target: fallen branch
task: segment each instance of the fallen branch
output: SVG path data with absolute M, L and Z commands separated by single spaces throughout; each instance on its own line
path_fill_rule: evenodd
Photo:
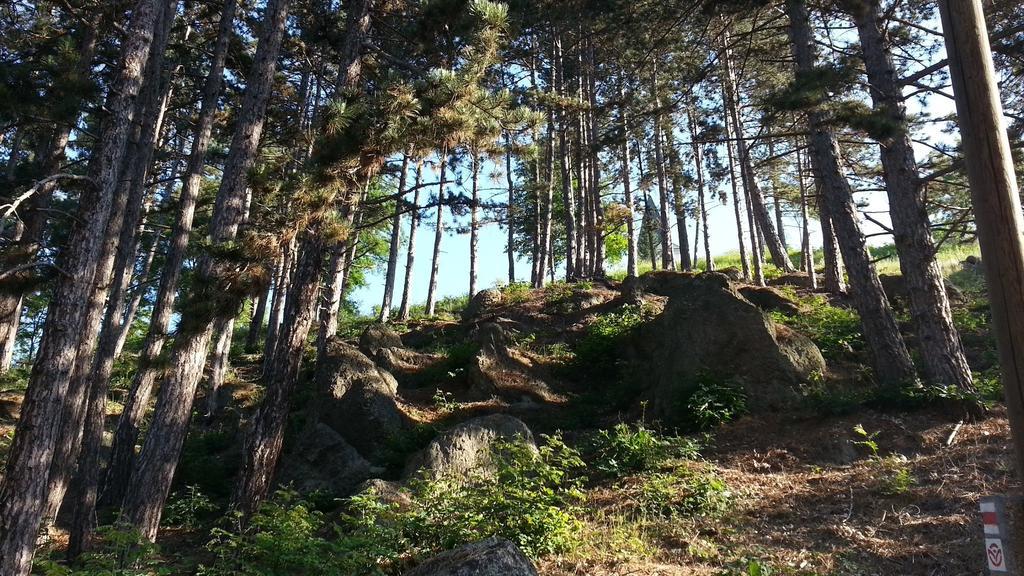
M 83 181 L 95 185 L 94 180 L 90 177 L 66 173 L 57 173 L 43 179 L 14 199 L 11 203 L 0 206 L 3 212 L 0 216 L 0 236 L 3 236 L 6 221 L 11 215 L 15 214 L 18 207 L 49 183 L 59 180 Z

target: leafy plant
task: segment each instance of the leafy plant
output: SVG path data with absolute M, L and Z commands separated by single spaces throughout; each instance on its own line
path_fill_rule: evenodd
M 644 513 L 667 518 L 682 516 L 716 516 L 726 511 L 732 499 L 732 494 L 726 483 L 713 473 L 683 467 L 668 473 L 657 473 L 645 476 L 634 496 L 636 507 Z
M 575 368 L 587 374 L 601 375 L 616 374 L 615 365 L 619 355 L 617 350 L 623 339 L 639 326 L 649 321 L 654 315 L 654 310 L 647 304 L 626 305 L 616 311 L 599 316 L 587 329 L 587 333 L 577 345 Z
M 610 430 L 599 430 L 591 448 L 593 455 L 588 459 L 596 469 L 611 476 L 618 477 L 634 472 L 640 472 L 654 469 L 672 457 L 691 458 L 697 455 L 698 447 L 697 442 L 684 438 L 663 436 L 647 428 L 642 422 L 634 425 L 620 423 Z
M 812 339 L 826 358 L 837 358 L 848 352 L 861 350 L 864 345 L 859 316 L 855 312 L 849 309 L 833 306 L 822 296 L 801 297 L 793 291 L 786 295 L 799 301 L 802 311 L 799 315 L 787 316 L 775 310 L 770 315 L 775 322 L 788 326 Z
M 146 539 L 134 528 L 124 525 L 107 525 L 98 528 L 91 550 L 82 556 L 73 569 L 58 563 L 49 558 L 40 558 L 35 561 L 34 571 L 48 576 L 161 576 L 173 574 L 172 570 L 159 558 L 157 546 Z
M 454 400 L 454 396 L 451 392 L 447 392 L 439 388 L 437 388 L 433 396 L 432 400 L 435 408 L 440 412 L 444 414 L 450 414 L 457 410 L 459 406 L 458 402 Z
M 708 430 L 734 419 L 747 412 L 746 395 L 741 385 L 730 382 L 724 382 L 713 379 L 703 375 L 686 398 L 683 416 L 684 423 L 697 430 Z
M 218 508 L 196 485 L 189 485 L 183 490 L 173 493 L 170 497 L 163 514 L 162 521 L 164 525 L 189 529 L 196 529 L 200 524 L 202 519 Z

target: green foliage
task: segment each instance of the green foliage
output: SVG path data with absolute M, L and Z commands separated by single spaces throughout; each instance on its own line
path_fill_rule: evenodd
M 667 437 L 645 427 L 643 423 L 632 425 L 625 423 L 620 423 L 610 430 L 601 430 L 593 441 L 589 451 L 588 462 L 599 471 L 610 476 L 620 477 L 630 473 L 647 471 L 657 468 L 671 458 L 692 458 L 697 456 L 699 447 L 696 442 L 682 437 Z
M 502 293 L 504 302 L 511 304 L 520 304 L 529 300 L 532 292 L 531 286 L 525 282 L 516 282 L 516 283 L 505 285 L 500 288 Z
M 824 297 L 818 296 L 801 297 L 791 290 L 786 296 L 793 297 L 800 302 L 802 312 L 794 316 L 788 316 L 776 311 L 770 315 L 775 322 L 786 325 L 811 338 L 827 359 L 840 357 L 850 350 L 857 351 L 862 349 L 864 345 L 859 318 L 855 311 L 830 305 Z
M 731 382 L 722 382 L 702 375 L 698 380 L 696 385 L 689 393 L 685 400 L 682 416 L 682 423 L 695 430 L 708 430 L 730 421 L 747 412 L 746 401 L 746 395 L 741 385 Z
M 322 512 L 318 512 L 292 492 L 283 491 L 278 493 L 244 524 L 239 513 L 234 513 L 225 519 L 225 527 L 214 529 L 211 533 L 212 538 L 206 547 L 217 556 L 212 566 L 200 566 L 198 573 L 202 576 L 341 576 L 349 573 L 349 561 L 335 552 L 335 545 L 321 535 L 326 525 Z
M 619 357 L 618 349 L 625 338 L 641 325 L 649 321 L 654 315 L 653 309 L 647 304 L 625 305 L 619 310 L 599 316 L 587 329 L 587 333 L 578 344 L 576 348 L 576 368 L 588 374 L 605 375 L 614 374 L 616 362 Z
M 190 485 L 170 495 L 162 517 L 162 523 L 166 526 L 194 529 L 200 526 L 201 521 L 218 508 L 196 485 Z
M 667 518 L 720 515 L 728 509 L 733 497 L 726 483 L 716 475 L 710 472 L 681 467 L 671 472 L 648 474 L 633 496 L 633 502 L 639 512 L 650 515 Z
M 73 568 L 69 568 L 49 558 L 40 558 L 35 561 L 34 572 L 49 576 L 167 576 L 175 573 L 157 556 L 157 547 L 146 539 L 136 530 L 128 525 L 99 526 L 90 552 L 84 554 Z
M 575 544 L 581 527 L 582 479 L 579 475 L 584 465 L 578 454 L 556 437 L 548 437 L 538 450 L 519 442 L 497 445 L 493 456 L 494 472 L 473 474 L 466 478 L 412 481 L 406 491 L 407 503 L 387 502 L 371 491 L 348 499 L 346 509 L 336 524 L 329 525 L 322 514 L 290 492 L 280 492 L 243 526 L 237 516 L 228 517 L 226 526 L 215 530 L 208 547 L 217 556 L 214 564 L 200 569 L 201 576 L 377 576 L 401 573 L 408 558 L 419 558 L 491 536 L 508 538 L 533 557 L 570 550 Z
M 907 493 L 917 482 L 910 469 L 906 458 L 902 455 L 894 454 L 882 457 L 877 439 L 880 433 L 879 431 L 869 433 L 862 425 L 858 424 L 852 429 L 859 439 L 852 442 L 856 445 L 866 447 L 870 453 L 870 460 L 877 469 L 881 493 L 888 496 L 897 496 Z
M 495 470 L 493 474 L 476 474 L 466 478 L 414 482 L 409 489 L 414 503 L 406 510 L 393 509 L 394 517 L 377 519 L 393 523 L 420 552 L 429 553 L 492 536 L 507 537 L 532 557 L 566 551 L 573 546 L 580 524 L 580 504 L 583 499 L 579 474 L 584 465 L 577 452 L 565 445 L 559 437 L 547 437 L 538 450 L 521 443 L 504 443 L 497 446 L 492 459 Z
M 454 395 L 450 392 L 446 392 L 438 388 L 432 398 L 435 409 L 444 414 L 449 414 L 457 410 L 459 403 L 454 400 Z

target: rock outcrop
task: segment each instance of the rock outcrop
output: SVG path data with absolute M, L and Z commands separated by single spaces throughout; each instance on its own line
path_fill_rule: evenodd
M 380 468 L 375 467 L 358 453 L 343 437 L 326 425 L 319 422 L 301 438 L 293 450 L 286 454 L 279 468 L 278 481 L 283 484 L 289 484 L 302 493 L 321 491 L 329 494 L 344 495 L 353 492 L 362 483 L 384 471 Z
M 379 462 L 387 458 L 389 443 L 404 433 L 410 427 L 409 420 L 397 403 L 397 382 L 391 374 L 381 369 L 356 348 L 335 338 L 329 344 L 327 352 L 319 362 L 316 380 L 322 394 L 315 409 L 319 416 L 319 422 L 334 430 L 361 454 L 373 462 Z
M 474 470 L 486 471 L 496 441 L 522 441 L 534 446 L 534 438 L 528 427 L 517 418 L 502 414 L 495 414 L 466 421 L 439 435 L 424 449 L 413 456 L 406 466 L 405 477 L 410 478 L 420 475 L 430 478 L 451 477 L 462 476 Z
M 742 296 L 725 276 L 713 273 L 675 281 L 665 294 L 669 300 L 663 312 L 651 322 L 641 327 L 633 338 L 631 360 L 642 369 L 647 387 L 647 398 L 658 417 L 671 419 L 701 377 L 734 382 L 743 386 L 751 409 L 776 409 L 790 404 L 799 397 L 804 384 L 816 373 L 825 372 L 825 362 L 818 348 L 806 337 L 784 326 L 775 324 L 762 310 Z
M 490 539 L 463 546 L 436 556 L 410 571 L 406 572 L 404 576 L 537 576 L 537 570 L 521 550 L 508 540 L 497 538 Z
M 880 274 L 879 279 L 881 282 L 887 298 L 893 306 L 904 306 L 907 300 L 908 295 L 905 278 L 901 275 Z M 945 291 L 948 299 L 952 304 L 961 303 L 965 300 L 963 293 L 954 285 L 947 280 L 944 280 Z
M 737 289 L 740 294 L 749 301 L 765 311 L 777 311 L 789 316 L 793 316 L 799 314 L 800 308 L 798 304 L 784 295 L 775 288 L 743 285 Z
M 463 320 L 472 320 L 484 315 L 503 303 L 504 299 L 503 294 L 500 290 L 494 289 L 486 289 L 479 292 L 472 297 L 462 313 Z
M 510 339 L 506 330 L 496 322 L 483 323 L 471 336 L 480 348 L 467 367 L 467 375 L 470 387 L 470 396 L 479 400 L 485 400 L 495 396 L 514 402 L 523 400 L 532 401 L 557 402 L 562 400 L 536 373 L 530 360 L 517 354 L 510 345 Z

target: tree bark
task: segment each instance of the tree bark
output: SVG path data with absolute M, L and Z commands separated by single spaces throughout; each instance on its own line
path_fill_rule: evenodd
M 833 225 L 833 221 L 828 211 L 828 207 L 824 199 L 820 180 L 816 178 L 816 182 L 820 220 L 822 226 L 823 238 L 824 273 L 824 287 L 829 293 L 840 295 L 846 292 L 845 274 L 838 241 Z
M 731 51 L 727 48 L 723 50 L 724 77 L 726 85 L 727 98 L 726 107 L 731 118 L 741 172 L 747 197 L 747 205 L 755 220 L 759 231 L 765 243 L 770 253 L 774 265 L 785 272 L 790 273 L 796 271 L 773 225 L 766 206 L 764 196 L 757 182 L 739 111 L 739 96 L 731 60 Z
M 387 323 L 390 319 L 397 272 L 398 258 L 401 244 L 402 198 L 405 192 L 409 160 L 409 156 L 404 153 L 401 166 L 394 212 L 391 221 L 391 235 L 389 247 L 389 254 L 385 278 L 384 292 L 378 321 Z
M 426 316 L 431 317 L 435 316 L 436 301 L 437 279 L 439 271 L 441 247 L 444 232 L 443 211 L 445 196 L 446 177 L 448 157 L 448 152 L 446 148 L 441 154 L 440 169 L 440 179 L 439 183 L 435 230 L 431 269 L 426 306 Z
M 889 202 L 889 211 L 901 270 L 906 287 L 908 307 L 917 337 L 927 379 L 935 386 L 954 386 L 968 392 L 974 391 L 972 375 L 952 316 L 941 269 L 935 257 L 936 247 L 931 234 L 925 199 L 909 134 L 909 128 L 899 78 L 882 31 L 882 12 L 879 0 L 865 0 L 853 10 L 874 107 L 896 130 L 895 134 L 881 140 L 879 148 Z
M 661 104 L 658 84 L 657 63 L 654 63 L 654 74 L 652 78 L 652 95 L 657 112 L 654 118 L 654 140 L 656 172 L 659 198 L 660 216 L 661 260 L 662 267 L 667 270 L 674 270 L 675 266 L 670 227 L 669 214 L 668 184 L 666 180 L 665 161 L 662 132 L 663 122 L 663 115 L 660 110 Z
M 814 255 L 814 250 L 811 244 L 811 237 L 809 225 L 809 218 L 808 201 L 805 181 L 803 157 L 799 146 L 796 151 L 797 157 L 797 173 L 799 189 L 801 200 L 802 236 L 802 251 L 803 249 L 802 261 L 804 265 L 804 269 L 808 276 L 810 290 L 817 290 L 818 286 Z
M 575 201 L 571 183 L 570 154 L 568 147 L 566 113 L 564 109 L 559 109 L 559 149 L 562 197 L 564 209 L 564 222 L 566 237 L 566 281 L 573 281 L 577 278 L 576 263 L 576 230 Z M 555 40 L 554 74 L 555 78 L 555 89 L 557 93 L 565 95 L 565 91 L 563 71 L 561 37 L 557 36 Z
M 742 200 L 736 174 L 734 158 L 734 149 L 732 141 L 732 132 L 727 112 L 723 117 L 726 141 L 726 150 L 731 188 L 733 196 L 733 202 L 737 233 L 738 244 L 743 276 L 747 280 L 753 280 L 758 286 L 764 286 L 764 280 L 763 271 L 758 263 L 756 272 L 752 277 L 750 261 L 748 257 L 744 236 Z M 728 93 L 723 82 L 723 102 L 728 98 Z
M 246 294 L 239 295 L 222 285 L 234 267 L 233 263 L 208 255 L 201 259 L 190 303 L 195 308 L 191 317 L 183 317 L 172 355 L 171 368 L 159 394 L 151 427 L 141 450 L 123 510 L 126 519 L 148 540 L 154 540 L 187 429 L 197 386 L 201 377 L 212 335 L 235 317 Z M 213 245 L 222 245 L 234 241 L 245 216 L 248 175 L 255 162 L 278 54 L 283 37 L 289 0 L 270 0 L 266 6 L 259 43 L 246 89 L 216 200 L 210 230 Z
M 102 124 L 94 189 L 84 191 L 80 197 L 78 218 L 61 258 L 61 269 L 66 272 L 55 285 L 39 352 L 31 374 L 0 489 L 0 573 L 12 576 L 24 576 L 31 570 L 36 535 L 42 516 L 49 473 L 60 431 L 61 419 L 88 311 L 82 305 L 89 297 L 117 190 L 130 127 L 135 111 L 135 101 L 140 89 L 154 34 L 154 23 L 165 4 L 159 0 L 140 0 L 133 9 L 122 48 L 122 66 L 116 75 L 106 108 L 108 114 Z
M 623 201 L 626 208 L 627 242 L 627 278 L 634 278 L 638 277 L 638 254 L 636 241 L 635 220 L 631 175 L 631 163 L 629 141 L 629 131 L 624 93 L 620 84 L 619 93 L 620 101 L 622 101 L 619 112 L 621 129 L 623 134 L 622 151 L 622 160 L 620 169 L 623 189 Z
M 999 93 L 982 4 L 976 0 L 951 2 L 940 0 L 939 5 L 965 159 L 992 310 L 992 321 L 997 340 L 1018 476 L 1024 475 L 1024 372 L 1020 344 L 1024 339 L 1024 256 L 1022 209 Z M 1019 527 L 1013 538 L 1020 539 Z
M 870 351 L 876 378 L 883 386 L 896 387 L 912 384 L 915 380 L 914 367 L 867 251 L 865 239 L 860 229 L 850 186 L 840 169 L 838 143 L 827 127 L 822 111 L 812 107 L 807 113 L 809 128 L 809 142 L 815 171 L 822 183 L 824 201 L 832 218 L 839 244 L 852 283 L 854 304 L 859 313 L 865 340 Z M 814 68 L 813 40 L 805 0 L 787 0 L 787 8 L 791 23 L 790 34 L 798 76 L 812 73 Z
M 172 321 L 177 288 L 192 228 L 205 162 L 206 152 L 209 146 L 223 79 L 223 71 L 233 25 L 236 0 L 224 0 L 210 70 L 204 84 L 202 101 L 179 197 L 176 218 L 169 242 L 162 273 L 137 368 L 114 433 L 103 491 L 103 502 L 112 506 L 120 505 L 126 492 L 134 461 L 135 448 L 140 428 L 156 378 L 164 366 L 159 360 Z
M 479 234 L 479 167 L 481 160 L 480 156 L 474 147 L 472 150 L 471 189 L 470 224 L 470 248 L 469 283 L 469 295 L 471 299 L 476 294 L 477 286 L 477 265 Z
M 420 219 L 419 206 L 419 198 L 422 181 L 422 172 L 423 164 L 422 160 L 417 163 L 415 188 L 410 219 L 410 229 L 407 250 L 406 263 L 402 297 L 399 314 L 399 319 L 404 322 L 408 320 L 410 315 L 411 297 L 415 259 L 415 243 Z
M 703 241 L 706 262 L 705 271 L 715 271 L 715 266 L 710 247 L 710 238 L 707 213 L 703 155 L 698 139 L 697 126 L 690 109 L 688 107 L 687 116 L 691 138 L 697 184 L 698 216 L 704 231 Z

